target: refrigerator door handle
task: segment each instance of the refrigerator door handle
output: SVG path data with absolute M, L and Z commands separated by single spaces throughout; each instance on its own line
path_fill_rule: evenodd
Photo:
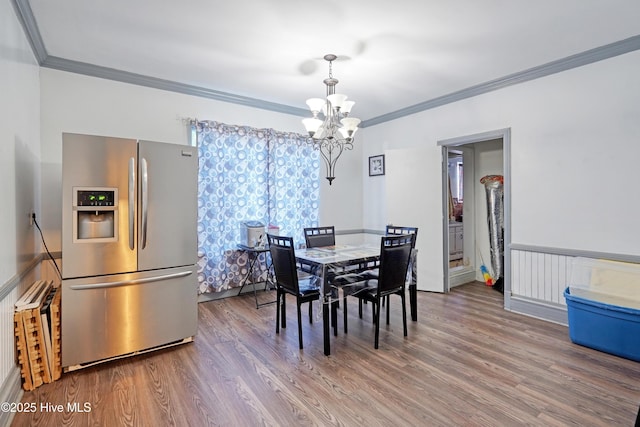
M 142 187 L 141 194 L 141 207 L 142 213 L 141 236 L 140 249 L 144 249 L 146 247 L 147 233 L 148 202 L 148 171 L 147 162 L 145 158 L 141 158 L 141 183 Z
M 192 271 L 186 271 L 182 272 L 158 276 L 138 279 L 119 281 L 99 283 L 92 284 L 74 285 L 69 286 L 69 289 L 74 290 L 84 290 L 97 289 L 110 288 L 129 285 L 134 285 L 178 278 L 187 276 L 192 274 Z
M 134 157 L 131 157 L 129 161 L 129 169 L 128 192 L 128 202 L 129 236 L 129 247 L 132 251 L 135 246 L 134 226 L 135 222 L 135 184 L 136 180 L 135 159 Z

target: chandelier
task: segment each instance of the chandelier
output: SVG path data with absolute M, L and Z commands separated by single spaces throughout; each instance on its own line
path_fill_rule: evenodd
M 335 94 L 335 87 L 339 81 L 332 76 L 332 62 L 338 58 L 333 54 L 327 54 L 323 58 L 329 62 L 329 77 L 323 81 L 326 86 L 326 98 L 311 98 L 306 101 L 314 117 L 301 120 L 311 138 L 311 142 L 320 152 L 326 168 L 326 177 L 330 185 L 335 178 L 334 174 L 336 162 L 344 150 L 351 150 L 353 146 L 353 137 L 361 120 L 348 116 L 355 102 L 347 100 L 347 96 L 343 94 Z

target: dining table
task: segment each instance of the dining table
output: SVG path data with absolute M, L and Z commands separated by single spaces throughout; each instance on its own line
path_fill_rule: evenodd
M 336 302 L 332 291 L 334 286 L 332 278 L 338 275 L 355 273 L 368 269 L 374 268 L 379 264 L 380 254 L 380 244 L 364 243 L 352 245 L 338 245 L 296 249 L 295 253 L 297 262 L 309 265 L 314 269 L 315 273 L 321 280 L 321 285 L 324 352 L 327 356 L 331 354 L 330 337 L 330 305 Z M 409 289 L 410 312 L 412 321 L 417 321 L 417 293 L 416 250 L 414 249 L 411 254 Z

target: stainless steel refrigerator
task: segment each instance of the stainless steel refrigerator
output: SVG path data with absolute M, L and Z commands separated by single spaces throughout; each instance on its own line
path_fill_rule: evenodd
M 63 137 L 62 188 L 62 307 L 61 312 L 62 366 L 68 371 L 101 361 L 133 354 L 164 346 L 192 341 L 197 329 L 197 185 L 198 159 L 196 147 L 158 142 L 65 133 Z

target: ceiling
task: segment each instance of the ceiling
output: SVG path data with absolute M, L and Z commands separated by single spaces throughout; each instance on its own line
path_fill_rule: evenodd
M 302 1 L 298 0 L 91 0 L 13 0 L 34 23 L 24 26 L 42 44 L 40 62 L 45 66 L 71 69 L 79 63 L 163 80 L 202 89 L 204 94 L 228 94 L 249 103 L 293 107 L 287 112 L 302 114 L 306 98 L 325 96 L 323 81 L 328 75 L 328 63 L 321 58 L 329 52 L 339 56 L 333 64 L 333 76 L 341 80 L 336 89 L 356 102 L 351 116 L 369 120 L 494 81 L 508 82 L 511 75 L 523 76 L 531 69 L 634 37 L 634 50 L 639 49 L 640 2 L 635 0 L 397 0 Z

